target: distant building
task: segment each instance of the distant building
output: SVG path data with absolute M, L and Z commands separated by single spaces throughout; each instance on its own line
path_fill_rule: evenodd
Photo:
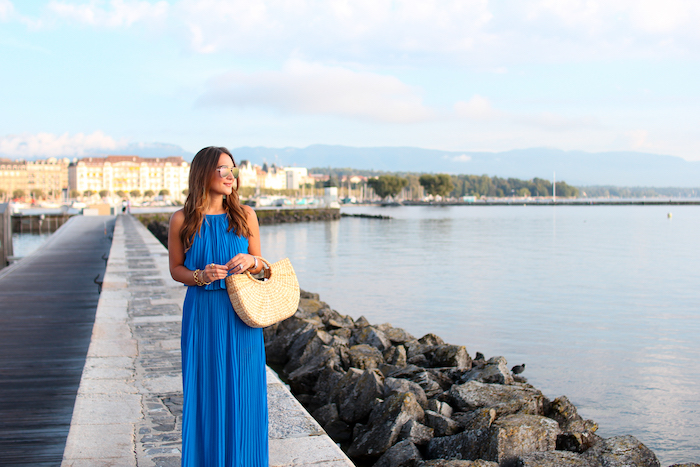
M 279 167 L 274 164 L 262 167 L 257 165 L 253 165 L 250 161 L 242 160 L 239 166 L 239 181 L 241 187 L 251 187 L 277 190 L 290 189 L 298 189 L 305 184 L 314 182 L 308 176 L 307 168 L 297 167 Z
M 63 190 L 68 189 L 68 168 L 71 160 L 65 158 L 61 159 L 49 158 L 50 159 L 32 161 L 0 159 L 0 189 L 4 190 L 9 198 L 17 190 L 22 190 L 27 197 L 34 193 L 42 193 L 44 197 L 59 199 Z
M 104 189 L 113 195 L 120 191 L 128 193 L 137 189 L 142 194 L 149 190 L 157 194 L 164 190 L 168 190 L 170 197 L 177 200 L 184 199 L 183 191 L 187 189 L 190 165 L 182 157 L 144 158 L 137 156 L 129 156 L 111 155 L 113 156 L 84 158 L 71 164 L 68 171 L 70 189 L 75 190 L 82 194 L 87 190 L 98 193 Z

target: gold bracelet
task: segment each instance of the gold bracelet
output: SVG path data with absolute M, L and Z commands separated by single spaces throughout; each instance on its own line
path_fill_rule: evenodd
M 195 282 L 197 286 L 204 286 L 208 285 L 212 283 L 212 281 L 206 282 L 203 279 L 203 271 L 199 269 L 196 269 L 193 273 L 193 277 Z

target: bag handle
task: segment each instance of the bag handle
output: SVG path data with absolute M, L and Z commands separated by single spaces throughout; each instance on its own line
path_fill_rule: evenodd
M 266 279 L 270 279 L 271 273 L 271 263 L 262 257 L 253 255 L 253 256 L 259 260 L 263 263 L 264 278 Z M 245 272 L 251 279 L 256 280 L 251 273 L 247 270 Z M 266 265 L 267 267 L 264 266 Z

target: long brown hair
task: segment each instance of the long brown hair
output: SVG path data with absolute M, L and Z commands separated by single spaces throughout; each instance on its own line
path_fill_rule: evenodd
M 183 211 L 185 218 L 180 234 L 180 239 L 186 252 L 191 247 L 194 235 L 199 233 L 204 217 L 204 213 L 208 206 L 208 196 L 212 174 L 216 169 L 221 154 L 227 154 L 231 159 L 235 168 L 236 166 L 234 159 L 230 151 L 224 147 L 207 147 L 200 150 L 195 156 L 191 164 L 189 176 L 189 192 L 185 202 Z M 223 206 L 228 215 L 229 223 L 228 231 L 234 230 L 239 236 L 250 237 L 250 230 L 247 223 L 246 215 L 240 203 L 238 193 L 239 179 L 236 179 L 236 187 L 231 194 L 225 197 Z

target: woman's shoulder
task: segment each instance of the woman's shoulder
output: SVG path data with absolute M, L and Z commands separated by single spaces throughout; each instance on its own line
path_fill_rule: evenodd
M 255 216 L 257 219 L 257 216 L 254 209 L 250 206 L 246 205 L 241 205 L 243 211 L 248 218 L 252 217 L 250 216 Z
M 185 218 L 184 209 L 181 209 L 173 213 L 170 219 L 170 225 L 175 225 L 184 223 Z

